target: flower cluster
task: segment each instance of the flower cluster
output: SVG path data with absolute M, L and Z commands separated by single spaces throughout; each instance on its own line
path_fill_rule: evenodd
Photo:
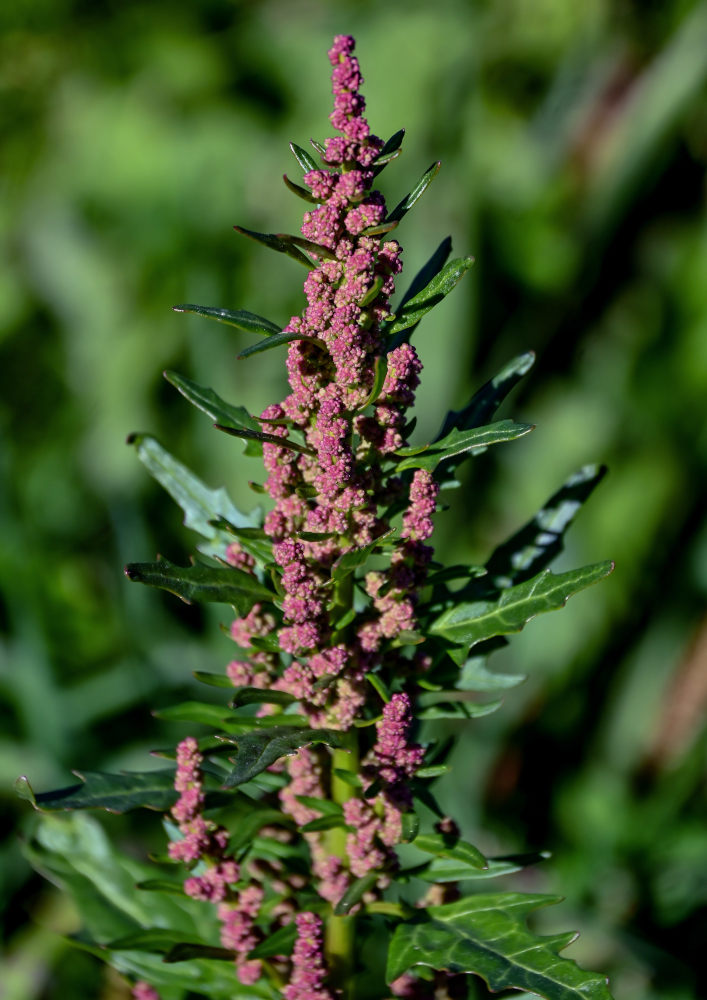
M 218 906 L 222 945 L 235 953 L 237 974 L 242 984 L 251 984 L 260 978 L 262 967 L 258 960 L 247 960 L 246 956 L 259 941 L 253 932 L 253 925 L 263 898 L 263 890 L 253 882 L 238 892 L 236 887 L 242 877 L 239 865 L 225 853 L 228 845 L 228 831 L 205 818 L 203 814 L 205 799 L 201 769 L 203 759 L 195 739 L 188 737 L 178 745 L 175 787 L 180 796 L 171 811 L 183 838 L 170 843 L 168 850 L 170 858 L 192 864 L 200 863 L 201 873 L 189 876 L 184 883 L 184 892 L 193 898 L 211 902 Z
M 416 608 L 431 559 L 430 538 L 438 488 L 429 471 L 396 474 L 397 452 L 407 445 L 408 417 L 422 365 L 410 343 L 386 344 L 382 325 L 391 317 L 390 299 L 402 266 L 400 245 L 387 236 L 397 222 L 388 219 L 384 197 L 372 187 L 383 142 L 369 131 L 353 39 L 338 35 L 330 52 L 334 105 L 330 121 L 339 134 L 323 145 L 323 169 L 309 169 L 304 178 L 315 206 L 306 212 L 301 230 L 313 263 L 304 285 L 307 307 L 284 327 L 293 337 L 286 356 L 290 394 L 261 412 L 266 491 L 274 502 L 264 521 L 281 594 L 278 613 L 259 604 L 231 624 L 230 635 L 244 654 L 228 663 L 227 674 L 235 686 L 268 687 L 293 696 L 310 726 L 348 731 L 367 714 L 376 727 L 363 731 L 363 760 L 352 784 L 338 800 L 345 828 L 337 842 L 321 832 L 305 832 L 316 889 L 323 902 L 336 905 L 355 879 L 375 871 L 376 883 L 363 902 L 387 885 L 398 864 L 394 848 L 402 839 L 403 817 L 412 804 L 409 782 L 421 765 L 424 749 L 410 741 L 413 705 L 404 685 L 420 665 L 403 651 L 406 635 L 416 630 Z M 185 891 L 218 904 L 224 946 L 235 952 L 239 976 L 244 983 L 257 980 L 261 967 L 245 958 L 254 945 L 253 922 L 262 907 L 262 889 L 253 883 L 242 889 L 238 865 L 225 855 L 227 835 L 204 820 L 197 745 L 187 740 L 180 749 L 177 783 L 180 799 L 173 811 L 185 839 L 171 846 L 172 857 L 206 867 L 186 880 Z M 282 811 L 300 827 L 321 817 L 310 803 L 327 798 L 333 781 L 326 750 L 303 747 L 284 764 L 290 780 L 279 792 Z M 307 911 L 296 916 L 297 936 L 286 1000 L 327 1000 L 321 918 Z M 337 568 L 344 554 L 356 550 L 385 552 L 386 567 L 365 574 L 355 608 L 350 579 L 343 589 Z M 235 542 L 226 553 L 227 562 L 244 572 L 255 573 L 254 560 Z M 395 679 L 396 691 L 381 702 L 366 677 Z M 267 650 L 265 640 L 276 638 L 280 654 Z

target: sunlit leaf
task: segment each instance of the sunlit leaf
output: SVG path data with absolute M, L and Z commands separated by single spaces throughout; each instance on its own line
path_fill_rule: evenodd
M 399 924 L 394 933 L 388 955 L 387 981 L 391 982 L 409 970 L 421 965 L 454 973 L 473 973 L 482 977 L 491 990 L 521 989 L 551 1000 L 611 1000 L 605 977 L 583 970 L 572 961 L 560 957 L 559 953 L 576 935 L 564 934 L 545 938 L 532 933 L 524 923 L 528 914 L 539 907 L 557 902 L 559 897 L 514 893 L 473 895 L 454 903 L 429 908 L 418 921 Z
M 531 580 L 501 592 L 497 598 L 462 603 L 445 611 L 431 623 L 429 629 L 432 634 L 440 635 L 462 648 L 468 648 L 488 638 L 520 631 L 530 619 L 541 613 L 563 607 L 569 597 L 606 576 L 613 570 L 613 563 L 608 561 L 555 575 L 548 569 Z
M 394 318 L 384 325 L 383 331 L 385 335 L 392 337 L 416 324 L 455 287 L 474 262 L 474 258 L 470 256 L 456 259 L 446 264 L 424 288 L 406 302 L 405 306 L 399 307 Z
M 303 171 L 306 173 L 317 169 L 317 165 L 315 161 L 308 152 L 294 142 L 290 142 L 289 145 L 292 152 Z
M 417 453 L 403 458 L 396 468 L 396 473 L 409 469 L 421 468 L 431 472 L 442 462 L 461 454 L 487 448 L 491 445 L 515 440 L 533 430 L 535 425 L 520 423 L 509 420 L 503 420 L 490 425 L 463 431 L 454 429 L 446 436 L 430 445 L 421 452 L 419 448 L 409 449 Z M 407 449 L 399 449 L 398 455 L 405 456 Z
M 204 554 L 216 554 L 222 557 L 231 540 L 225 532 L 217 527 L 215 522 L 220 518 L 237 527 L 252 527 L 256 523 L 253 515 L 244 515 L 232 502 L 224 488 L 210 489 L 193 473 L 173 457 L 154 437 L 144 434 L 132 434 L 127 442 L 135 446 L 138 457 L 151 474 L 184 511 L 184 524 L 210 541 L 211 545 L 202 545 L 199 550 Z M 247 542 L 244 548 L 250 551 Z
M 225 787 L 234 787 L 250 780 L 281 758 L 296 753 L 299 748 L 313 744 L 321 743 L 338 748 L 345 748 L 349 745 L 344 735 L 336 730 L 303 728 L 294 730 L 279 725 L 259 732 L 254 732 L 228 739 L 237 746 L 237 754 L 230 759 L 234 766 L 225 782 Z
M 325 346 L 322 341 L 310 335 L 300 332 L 294 331 L 292 332 L 283 332 L 269 337 L 245 348 L 237 355 L 238 359 L 242 360 L 254 354 L 261 353 L 292 342 L 296 340 L 305 340 L 321 348 Z
M 430 184 L 438 172 L 441 166 L 441 161 L 436 161 L 427 169 L 420 180 L 411 191 L 387 216 L 386 222 L 397 221 L 401 220 L 419 199 Z
M 564 534 L 571 524 L 583 504 L 606 474 L 606 466 L 586 465 L 569 478 L 528 523 L 494 551 L 486 566 L 489 574 L 496 586 L 504 588 L 525 581 L 546 567 L 562 551 Z
M 239 616 L 245 616 L 258 600 L 272 601 L 274 594 L 251 574 L 233 567 L 220 567 L 197 564 L 183 568 L 164 559 L 154 563 L 131 563 L 126 566 L 125 573 L 129 580 L 169 591 L 188 603 L 193 602 L 222 603 L 232 605 Z
M 242 406 L 233 406 L 222 399 L 213 389 L 201 386 L 184 376 L 172 371 L 165 371 L 164 376 L 186 399 L 209 416 L 215 422 L 225 427 L 240 428 L 245 428 L 255 432 L 261 432 L 261 424 Z
M 163 811 L 167 810 L 176 802 L 177 794 L 174 789 L 174 769 L 145 772 L 124 772 L 117 774 L 87 771 L 73 771 L 81 783 L 58 790 L 35 794 L 26 778 L 18 779 L 23 783 L 17 792 L 24 798 L 28 798 L 37 809 L 50 811 L 100 808 L 115 813 L 123 813 L 136 808 L 147 808 Z
M 251 333 L 273 335 L 281 332 L 281 327 L 267 319 L 260 316 L 244 310 L 229 310 L 224 308 L 204 306 L 189 303 L 177 305 L 172 307 L 175 312 L 186 313 L 191 313 L 235 327 Z
M 459 411 L 450 411 L 446 417 L 439 435 L 440 439 L 445 437 L 453 428 L 464 430 L 485 424 L 494 414 L 505 397 L 531 368 L 535 359 L 534 352 L 526 352 L 512 360 L 495 376 L 479 389 L 465 408 Z
M 315 265 L 294 243 L 291 238 L 284 234 L 266 234 L 251 230 L 238 226 L 232 227 L 239 233 L 276 251 L 291 257 L 309 269 L 313 269 Z

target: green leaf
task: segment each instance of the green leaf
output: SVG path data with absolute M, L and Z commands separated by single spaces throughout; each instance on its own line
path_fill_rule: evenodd
M 218 944 L 219 928 L 216 910 L 210 904 L 162 892 L 140 891 L 135 885 L 154 874 L 154 867 L 119 852 L 112 846 L 99 824 L 87 813 L 78 812 L 65 815 L 49 814 L 39 816 L 35 838 L 23 847 L 33 865 L 59 883 L 78 909 L 83 926 L 77 946 L 95 955 L 132 980 L 143 979 L 154 985 L 163 997 L 172 999 L 190 993 L 208 996 L 213 1000 L 231 1000 L 239 988 L 232 963 L 196 959 L 175 965 L 165 965 L 162 953 L 134 951 L 110 951 L 104 943 L 152 928 L 167 928 L 181 941 L 208 941 Z M 248 999 L 276 1000 L 272 987 L 256 984 L 242 994 Z
M 413 841 L 413 846 L 425 853 L 462 862 L 477 869 L 485 869 L 487 865 L 486 858 L 477 848 L 470 844 L 445 834 L 437 833 L 420 835 Z
M 369 558 L 384 542 L 388 538 L 393 534 L 393 528 L 364 546 L 346 551 L 336 560 L 332 567 L 331 576 L 334 581 L 339 582 L 351 573 L 365 564 Z
M 534 425 L 515 422 L 511 420 L 504 420 L 485 426 L 463 431 L 454 429 L 445 437 L 433 443 L 422 452 L 406 458 L 396 466 L 396 472 L 417 468 L 425 469 L 431 472 L 442 462 L 455 456 L 484 449 L 491 445 L 514 440 L 534 430 Z M 396 454 L 404 456 L 408 449 L 402 449 Z
M 474 257 L 466 257 L 456 259 L 446 264 L 424 288 L 410 299 L 404 306 L 398 308 L 395 318 L 384 325 L 383 331 L 385 335 L 391 337 L 415 325 L 451 291 L 470 268 L 474 262 Z
M 503 699 L 498 699 L 488 702 L 458 701 L 453 697 L 447 697 L 446 699 L 430 704 L 426 708 L 421 708 L 417 714 L 417 718 L 421 720 L 446 719 L 463 719 L 480 718 L 493 713 L 501 707 Z M 463 692 L 444 692 L 448 695 L 457 695 Z
M 322 742 L 332 747 L 345 749 L 349 745 L 343 733 L 334 730 L 305 728 L 294 730 L 280 726 L 274 727 L 230 738 L 226 741 L 236 744 L 237 752 L 235 757 L 229 758 L 235 766 L 225 781 L 224 787 L 230 788 L 247 782 L 281 758 L 296 753 L 299 748 Z
M 363 410 L 368 406 L 374 403 L 380 395 L 386 378 L 388 369 L 386 356 L 381 355 L 376 358 L 375 367 L 374 381 L 370 392 L 364 401 L 357 409 Z
M 440 244 L 426 263 L 415 276 L 397 307 L 399 313 L 408 302 L 424 289 L 443 268 L 451 252 L 452 246 L 451 237 L 447 236 Z
M 130 580 L 169 591 L 188 603 L 192 601 L 222 603 L 232 605 L 239 616 L 245 616 L 257 601 L 272 601 L 274 595 L 252 575 L 234 567 L 215 567 L 198 564 L 186 567 L 180 567 L 164 559 L 154 563 L 130 563 L 125 568 L 125 574 Z
M 232 227 L 239 233 L 276 251 L 289 256 L 309 269 L 313 269 L 315 265 L 295 244 L 292 237 L 290 237 L 286 234 L 265 234 L 249 230 L 243 227 L 237 226 Z
M 389 163 L 400 155 L 402 151 L 401 146 L 405 133 L 405 129 L 401 129 L 392 135 L 385 143 L 380 152 L 371 165 L 373 169 L 374 176 L 377 176 L 384 168 Z
M 233 963 L 234 956 L 233 951 L 220 947 L 192 942 L 178 942 L 169 949 L 164 956 L 163 961 L 168 964 L 177 963 L 200 958 L 212 960 L 226 961 Z
M 269 320 L 256 314 L 243 310 L 229 310 L 224 308 L 204 306 L 188 303 L 177 305 L 172 307 L 175 312 L 186 313 L 191 313 L 223 323 L 251 333 L 259 334 L 272 335 L 280 333 L 282 328 Z
M 210 489 L 186 467 L 180 463 L 152 436 L 144 434 L 132 434 L 127 442 L 135 446 L 138 457 L 151 474 L 184 511 L 184 524 L 210 541 L 210 545 L 201 546 L 199 550 L 204 554 L 224 555 L 230 541 L 228 535 L 213 522 L 223 519 L 237 527 L 251 527 L 255 524 L 253 516 L 244 515 L 234 505 L 223 487 L 215 490 Z
M 136 883 L 136 888 L 143 891 L 158 892 L 165 892 L 173 895 L 177 895 L 183 898 L 184 894 L 183 881 L 171 881 L 167 879 L 159 878 L 151 878 Z
M 521 631 L 527 622 L 538 614 L 563 607 L 569 597 L 606 576 L 613 570 L 613 562 L 607 561 L 556 575 L 547 569 L 531 580 L 504 591 L 496 598 L 460 604 L 447 610 L 431 623 L 429 631 L 448 639 L 456 645 L 468 648 L 490 637 Z
M 410 872 L 415 877 L 429 883 L 484 880 L 513 874 L 543 858 L 539 855 L 528 855 L 526 861 L 501 859 L 487 859 L 487 866 L 483 869 L 476 868 L 454 859 L 438 857 L 428 864 Z
M 559 901 L 558 897 L 515 893 L 473 895 L 454 903 L 428 908 L 425 919 L 399 924 L 394 933 L 389 951 L 386 980 L 390 983 L 408 970 L 420 965 L 456 973 L 473 973 L 482 977 L 492 991 L 521 989 L 551 1000 L 611 1000 L 606 977 L 580 969 L 573 961 L 561 958 L 558 953 L 575 937 L 568 935 L 541 937 L 531 932 L 524 923 L 527 915 L 536 908 Z
M 308 822 L 300 827 L 300 832 L 306 833 L 311 832 L 320 832 L 337 828 L 346 828 L 347 824 L 342 816 L 327 815 L 320 817 Z
M 174 946 L 180 943 L 188 944 L 194 947 L 200 948 L 209 947 L 206 942 L 183 942 L 183 936 L 172 930 L 158 927 L 152 927 L 143 929 L 108 942 L 106 947 L 112 950 L 121 951 L 126 950 L 165 953 L 169 952 Z M 233 953 L 228 953 L 232 960 Z
M 254 687 L 242 687 L 236 689 L 232 704 L 234 708 L 242 705 L 251 704 L 274 704 L 287 705 L 292 703 L 297 700 L 293 696 L 287 692 L 273 689 L 265 689 Z
M 305 173 L 318 169 L 317 164 L 308 152 L 298 145 L 290 141 L 289 146 L 292 152 L 303 171 Z
M 411 191 L 387 216 L 386 222 L 396 221 L 400 221 L 414 205 L 430 184 L 438 172 L 441 166 L 441 161 L 436 161 L 427 169 L 420 180 Z
M 233 690 L 233 684 L 226 674 L 220 673 L 215 673 L 203 671 L 194 671 L 193 675 L 195 679 L 208 686 Z
M 323 815 L 334 816 L 341 816 L 343 812 L 342 806 L 328 799 L 323 799 L 310 796 L 298 795 L 294 797 L 303 805 L 314 810 L 319 812 Z
M 238 428 L 245 428 L 258 433 L 261 428 L 259 422 L 242 406 L 235 407 L 227 403 L 210 388 L 201 386 L 186 377 L 171 371 L 165 371 L 164 376 L 188 401 L 208 415 L 215 422 L 224 427 Z
M 365 893 L 374 887 L 381 873 L 372 871 L 354 881 L 338 902 L 334 908 L 334 914 L 338 916 L 345 916 L 361 899 Z
M 517 686 L 526 679 L 525 675 L 496 673 L 489 670 L 486 665 L 486 656 L 476 656 L 466 660 L 462 667 L 456 685 L 459 690 L 466 690 L 479 692 L 486 691 L 493 691 L 507 689 Z
M 294 921 L 267 935 L 268 937 L 247 954 L 249 959 L 267 958 L 279 955 L 289 955 L 292 951 L 298 934 Z
M 568 479 L 531 520 L 508 540 L 495 550 L 486 565 L 489 575 L 497 587 L 506 588 L 529 579 L 547 566 L 562 551 L 564 534 L 571 524 L 583 504 L 606 474 L 606 466 L 586 465 Z
M 485 423 L 493 416 L 501 402 L 533 365 L 535 357 L 534 352 L 527 352 L 515 358 L 479 390 L 463 410 L 448 412 L 439 436 L 441 438 L 445 436 L 454 428 L 463 430 L 479 426 Z
M 293 193 L 302 199 L 312 204 L 318 204 L 317 200 L 309 190 L 291 181 L 285 173 L 283 176 L 283 180 L 287 188 Z
M 114 813 L 123 813 L 136 808 L 148 808 L 166 812 L 178 798 L 174 788 L 174 769 L 146 772 L 124 772 L 117 774 L 77 770 L 73 772 L 79 779 L 81 783 L 54 791 L 34 794 L 28 780 L 24 777 L 18 780 L 17 790 L 21 797 L 28 799 L 40 811 L 72 810 L 98 808 Z
M 260 353 L 297 340 L 305 340 L 322 348 L 325 346 L 323 342 L 317 338 L 307 334 L 294 331 L 296 332 L 283 332 L 266 338 L 242 350 L 237 356 L 237 360 L 242 360 L 254 354 Z
M 310 137 L 310 143 L 315 150 L 322 156 L 325 152 L 325 146 L 321 143 L 317 141 Z
M 280 447 L 288 449 L 311 456 L 315 454 L 313 450 L 288 438 L 284 438 L 265 432 L 255 432 L 246 428 L 238 428 L 230 426 L 226 426 L 216 423 L 215 428 L 233 436 L 249 441 L 257 442 L 261 444 L 265 442 L 275 444 Z

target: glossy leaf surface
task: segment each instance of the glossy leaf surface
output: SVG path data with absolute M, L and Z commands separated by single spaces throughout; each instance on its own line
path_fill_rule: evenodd
M 184 524 L 207 539 L 212 544 L 199 547 L 202 553 L 223 555 L 231 539 L 227 532 L 215 526 L 214 522 L 220 518 L 237 527 L 253 527 L 256 519 L 251 515 L 245 515 L 234 505 L 224 488 L 210 489 L 190 470 L 174 458 L 154 437 L 144 434 L 133 434 L 127 441 L 134 446 L 140 460 L 150 473 L 170 495 L 184 512 Z M 246 542 L 243 547 L 250 551 Z
M 53 811 L 98 808 L 115 813 L 123 813 L 136 808 L 148 808 L 163 811 L 167 811 L 178 797 L 174 789 L 174 769 L 139 773 L 127 772 L 116 774 L 87 771 L 74 771 L 81 783 L 54 791 L 34 794 L 26 778 L 20 779 L 17 788 L 18 794 L 30 800 L 36 809 Z
M 316 162 L 308 152 L 294 142 L 290 142 L 289 145 L 292 152 L 303 171 L 307 173 L 318 168 Z
M 608 561 L 559 574 L 546 570 L 531 580 L 503 591 L 498 598 L 462 603 L 447 610 L 430 624 L 430 631 L 447 639 L 459 646 L 467 648 L 488 638 L 520 631 L 530 619 L 541 613 L 563 607 L 570 596 L 608 575 L 613 570 L 613 563 Z
M 261 428 L 260 424 L 243 406 L 233 406 L 225 401 L 211 388 L 201 386 L 186 377 L 171 371 L 165 371 L 164 376 L 188 401 L 208 415 L 215 422 L 222 426 L 239 429 L 245 428 L 255 432 L 260 432 Z
M 226 780 L 225 787 L 234 787 L 250 780 L 281 758 L 295 753 L 300 747 L 321 743 L 338 748 L 344 748 L 348 745 L 341 732 L 335 730 L 302 728 L 293 729 L 277 726 L 258 732 L 254 732 L 230 739 L 237 747 L 237 754 L 230 759 L 234 766 Z
M 396 468 L 397 473 L 409 469 L 421 468 L 431 472 L 442 462 L 455 456 L 480 449 L 484 449 L 491 445 L 515 440 L 533 430 L 533 425 L 505 420 L 486 426 L 463 431 L 454 429 L 445 437 L 435 442 L 422 451 L 418 447 L 410 450 L 418 453 L 403 458 Z M 404 456 L 407 449 L 402 449 L 396 454 Z
M 432 181 L 438 172 L 441 166 L 441 161 L 435 161 L 425 172 L 422 177 L 415 186 L 409 193 L 387 216 L 386 221 L 388 222 L 401 220 L 420 198 Z
M 125 573 L 130 580 L 169 591 L 188 603 L 192 601 L 231 604 L 240 616 L 246 615 L 257 600 L 271 601 L 274 595 L 252 575 L 236 568 L 215 567 L 198 564 L 182 568 L 165 560 L 153 563 L 131 563 L 126 566 Z
M 189 303 L 177 305 L 172 307 L 175 312 L 186 313 L 191 313 L 235 327 L 251 333 L 273 335 L 281 332 L 281 327 L 265 318 L 245 310 L 229 310 L 224 308 L 204 306 Z
M 474 258 L 470 256 L 456 259 L 446 264 L 424 288 L 415 295 L 403 306 L 398 308 L 395 318 L 385 325 L 383 333 L 391 337 L 411 327 L 416 324 L 455 287 L 474 262 Z
M 467 406 L 459 411 L 451 411 L 447 414 L 439 438 L 446 436 L 454 427 L 462 430 L 475 427 L 485 423 L 491 418 L 507 395 L 532 367 L 535 357 L 534 352 L 527 352 L 511 360 L 499 373 L 486 383 L 476 392 Z
M 242 350 L 237 356 L 240 361 L 254 354 L 261 353 L 291 342 L 297 340 L 306 340 L 323 348 L 323 343 L 316 338 L 304 333 L 293 331 L 295 332 L 281 332 L 260 341 Z
M 577 936 L 572 933 L 543 938 L 531 932 L 524 923 L 528 914 L 539 907 L 558 902 L 559 897 L 513 893 L 474 895 L 447 905 L 431 907 L 426 911 L 427 922 L 400 924 L 395 930 L 388 956 L 387 981 L 391 982 L 407 971 L 421 965 L 457 973 L 474 973 L 482 977 L 491 990 L 521 989 L 551 1000 L 611 1000 L 605 977 L 582 969 L 573 962 L 560 956 L 559 952 Z
M 303 264 L 309 269 L 313 269 L 314 265 L 309 259 L 295 244 L 292 239 L 285 234 L 266 234 L 251 230 L 238 226 L 232 227 L 239 233 L 276 251 L 284 254 Z
M 606 466 L 587 465 L 571 476 L 527 524 L 494 551 L 486 566 L 489 574 L 496 586 L 505 587 L 527 580 L 545 568 L 563 549 L 564 533 L 570 526 L 583 504 L 606 474 Z

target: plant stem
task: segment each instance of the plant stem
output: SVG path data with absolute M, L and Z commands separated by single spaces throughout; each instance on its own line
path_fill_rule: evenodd
M 325 951 L 331 974 L 332 986 L 340 991 L 343 998 L 351 998 L 351 982 L 355 936 L 355 916 L 338 916 L 333 913 L 326 920 L 325 937 Z M 355 731 L 349 732 L 350 750 L 338 749 L 334 750 L 332 755 L 331 798 L 336 804 L 342 805 L 355 794 L 354 789 L 335 773 L 335 769 L 356 775 L 358 771 L 358 737 Z M 345 863 L 347 859 L 346 846 L 347 831 L 343 828 L 336 828 L 326 832 L 325 847 L 328 854 L 338 857 Z

